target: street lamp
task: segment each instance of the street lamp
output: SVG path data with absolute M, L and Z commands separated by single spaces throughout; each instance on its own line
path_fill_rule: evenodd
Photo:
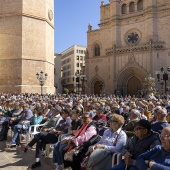
M 36 76 L 40 83 L 41 89 L 41 96 L 43 93 L 43 86 L 45 82 L 45 80 L 46 80 L 48 75 L 46 75 L 48 74 L 43 72 L 43 71 L 40 71 L 40 73 L 37 73 Z
M 160 83 L 161 87 L 162 93 L 163 96 L 163 92 L 164 90 L 163 91 L 164 82 L 162 80 Z
M 82 83 L 82 92 L 84 95 L 85 91 L 85 84 L 83 83 L 87 82 L 87 79 L 85 75 L 82 75 L 80 78 L 80 79 Z
M 156 71 L 156 75 L 157 75 L 158 82 L 162 87 L 162 92 L 163 90 L 163 84 L 164 86 L 164 90 L 166 95 L 168 89 L 167 88 L 168 75 L 170 72 L 170 67 L 167 68 L 167 71 L 165 71 L 164 67 L 161 67 L 160 71 Z M 162 79 L 161 77 L 162 74 Z M 163 95 L 163 92 L 162 93 Z
M 64 92 L 65 84 L 66 86 L 64 79 L 62 82 L 62 93 L 64 93 Z
M 80 91 L 80 83 L 81 85 L 80 80 L 82 83 L 81 89 L 82 87 L 81 92 L 84 93 L 84 82 L 88 81 L 87 80 L 86 76 L 81 73 L 77 73 L 76 71 L 75 75 L 76 83 L 77 83 L 77 87 L 76 91 L 79 95 Z M 73 80 L 74 82 L 74 78 L 73 76 Z
M 77 71 L 75 74 L 76 81 L 78 88 L 77 86 L 76 91 L 79 95 L 79 91 L 80 79 L 80 75 Z

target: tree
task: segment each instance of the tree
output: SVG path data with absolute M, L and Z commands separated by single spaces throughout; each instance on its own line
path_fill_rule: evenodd
M 69 89 L 65 88 L 64 89 L 64 93 L 67 94 L 69 93 Z

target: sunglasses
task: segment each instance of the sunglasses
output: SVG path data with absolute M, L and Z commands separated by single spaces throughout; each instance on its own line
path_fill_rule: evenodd
M 134 131 L 138 131 L 146 128 L 139 127 L 137 128 L 135 128 Z

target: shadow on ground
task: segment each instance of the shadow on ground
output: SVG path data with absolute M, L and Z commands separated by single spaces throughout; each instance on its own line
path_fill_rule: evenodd
M 2 142 L 0 142 L 0 169 L 5 170 L 12 168 L 11 170 L 26 170 L 33 162 L 34 164 L 35 158 L 35 146 L 32 150 L 28 150 L 27 153 L 25 153 L 18 151 L 15 147 L 10 149 L 10 150 L 5 151 L 6 142 L 4 141 Z M 35 169 L 38 170 L 50 170 L 54 169 L 54 167 L 52 161 L 52 157 L 51 154 L 49 158 L 41 158 L 41 167 Z

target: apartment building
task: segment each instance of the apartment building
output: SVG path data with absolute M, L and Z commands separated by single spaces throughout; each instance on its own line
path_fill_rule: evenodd
M 62 79 L 61 83 L 63 88 L 65 87 L 66 88 L 69 90 L 69 93 L 82 93 L 82 89 L 83 81 L 85 80 L 85 76 L 83 72 L 82 73 L 82 69 L 85 65 L 85 62 L 86 46 L 72 45 L 74 46 L 72 46 L 61 53 L 61 55 Z

